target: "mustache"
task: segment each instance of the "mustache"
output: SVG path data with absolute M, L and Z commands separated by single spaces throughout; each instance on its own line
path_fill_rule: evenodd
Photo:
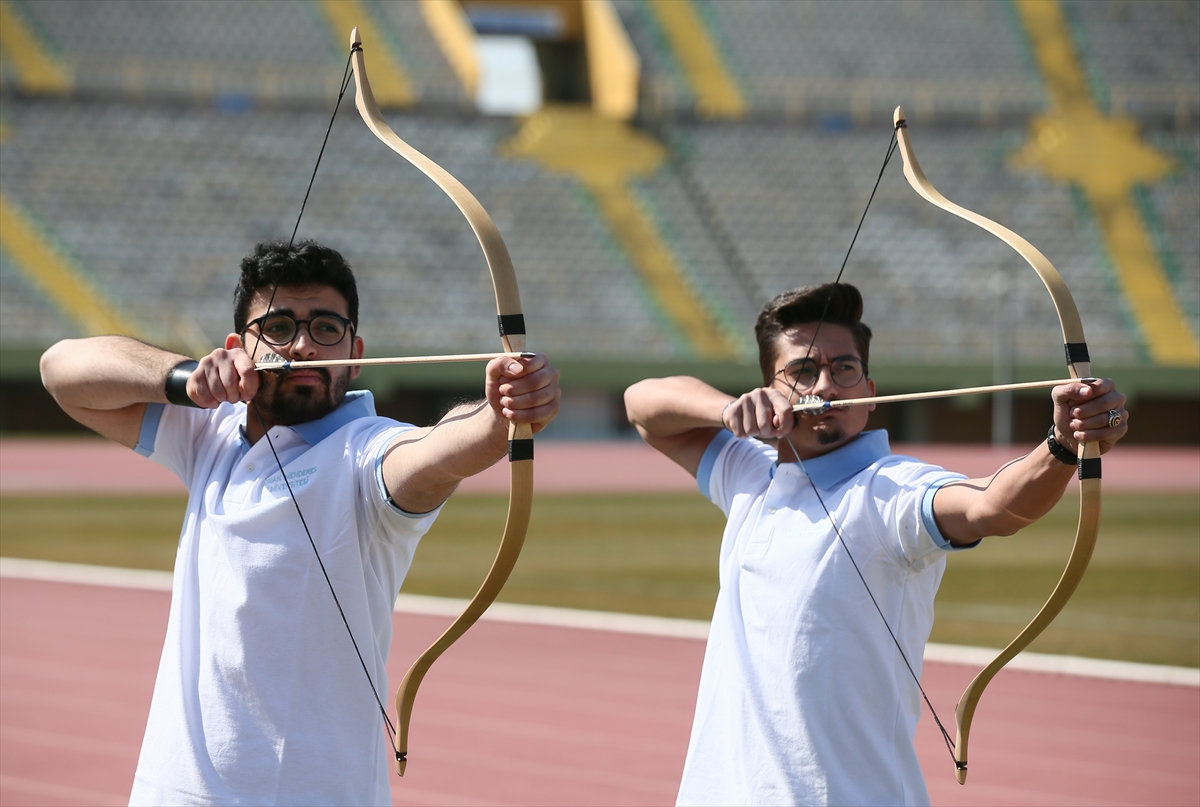
M 332 378 L 328 369 L 323 367 L 318 368 L 290 369 L 282 371 L 272 371 L 269 375 L 275 376 L 277 381 L 281 381 L 296 372 L 315 373 L 319 375 L 327 384 L 332 383 Z

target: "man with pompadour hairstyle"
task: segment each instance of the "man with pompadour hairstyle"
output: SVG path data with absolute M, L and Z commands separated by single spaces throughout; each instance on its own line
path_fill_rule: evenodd
M 948 553 L 974 547 L 986 536 L 1009 535 L 1045 515 L 1059 500 L 1074 471 L 1077 444 L 1098 441 L 1105 452 L 1127 432 L 1124 398 L 1107 379 L 1061 385 L 1052 389 L 1053 427 L 1049 439 L 988 477 L 974 480 L 890 451 L 886 431 L 864 431 L 872 405 L 835 408 L 811 415 L 793 413 L 800 396 L 814 395 L 826 401 L 874 397 L 876 385 L 867 372 L 871 331 L 862 321 L 863 297 L 849 284 L 830 284 L 784 292 L 763 307 L 756 328 L 764 386 L 735 398 L 691 377 L 647 379 L 625 391 L 626 413 L 645 441 L 696 477 L 700 491 L 728 516 L 719 557 L 720 588 L 712 620 L 678 804 L 903 805 L 930 803 L 913 742 L 921 701 L 915 681 L 933 622 L 933 603 Z

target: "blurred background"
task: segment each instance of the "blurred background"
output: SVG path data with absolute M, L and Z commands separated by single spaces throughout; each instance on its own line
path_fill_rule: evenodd
M 846 0 L 779 2 L 771 0 L 0 0 L 0 665 L 0 804 L 126 804 L 168 614 L 167 588 L 186 496 L 170 472 L 86 433 L 60 411 L 38 380 L 38 356 L 59 338 L 122 332 L 199 357 L 225 341 L 240 260 L 260 241 L 290 237 L 337 100 L 353 26 L 359 27 L 374 92 L 395 132 L 458 177 L 494 218 L 513 257 L 532 346 L 562 369 L 563 413 L 538 439 L 538 494 L 521 560 L 500 597 L 505 603 L 692 620 L 698 636 L 712 613 L 723 519 L 679 468 L 639 443 L 623 417 L 622 391 L 644 377 L 691 373 L 735 394 L 760 384 L 752 326 L 762 303 L 786 289 L 834 281 L 884 162 L 900 104 L 925 174 L 945 196 L 1022 234 L 1057 266 L 1079 305 L 1096 374 L 1114 377 L 1129 399 L 1132 431 L 1106 460 L 1103 531 L 1087 575 L 1068 606 L 1031 647 L 1081 671 L 1095 660 L 1152 665 L 1100 694 L 1077 676 L 1041 675 L 1027 694 L 1000 694 L 1021 675 L 1005 671 L 988 694 L 1008 737 L 976 730 L 971 788 L 955 785 L 931 721 L 923 719 L 917 740 L 935 804 L 1197 804 L 1200 623 L 1200 3 L 1193 0 Z M 392 791 L 397 803 L 671 803 L 678 784 L 703 644 L 699 640 L 551 629 L 514 643 L 513 625 L 483 623 L 429 676 L 414 724 L 424 757 Z M 1048 294 L 1023 259 L 997 239 L 917 197 L 894 158 L 883 174 L 842 279 L 862 289 L 874 339 L 870 370 L 882 394 L 1063 377 L 1062 334 Z M 495 303 L 482 253 L 461 213 L 429 180 L 378 141 L 343 98 L 297 235 L 341 250 L 357 274 L 368 357 L 496 350 Z M 1071 550 L 1079 504 L 1071 492 L 1049 516 L 1019 534 L 949 558 L 931 636 L 949 659 L 1007 644 L 1043 605 Z M 880 406 L 870 418 L 909 454 L 982 475 L 1044 439 L 1051 412 L 1045 390 Z M 469 598 L 490 565 L 508 500 L 500 465 L 464 483 L 421 544 L 401 594 Z M 380 413 L 424 425 L 482 389 L 479 364 L 365 369 Z M 403 613 L 390 663 L 393 681 L 444 621 Z M 975 669 L 928 659 L 923 680 L 944 715 Z
M 122 332 L 199 356 L 220 344 L 232 326 L 231 301 L 239 261 L 257 241 L 289 238 L 336 99 L 353 25 L 360 27 L 371 81 L 393 129 L 471 188 L 495 220 L 513 256 L 533 348 L 548 352 L 563 371 L 564 411 L 544 436 L 551 439 L 630 439 L 619 396 L 627 385 L 646 376 L 691 372 L 735 393 L 759 383 L 751 326 L 763 301 L 788 288 L 834 280 L 887 151 L 894 106 L 903 105 L 925 174 L 948 198 L 1017 230 L 1056 264 L 1079 303 L 1096 373 L 1115 377 L 1132 402 L 1131 442 L 1200 444 L 1200 3 L 1179 0 L 1060 2 L 773 2 L 769 0 L 292 0 L 288 2 L 1 0 L 0 22 L 0 431 L 12 435 L 75 429 L 40 387 L 36 358 L 58 338 Z M 885 174 L 843 277 L 865 291 L 866 319 L 876 333 L 870 370 L 884 393 L 1062 376 L 1062 340 L 1049 296 L 1021 258 L 998 240 L 920 200 L 902 178 L 898 156 Z M 494 304 L 483 256 L 462 216 L 437 188 L 375 139 L 344 100 L 298 234 L 343 251 L 358 275 L 363 304 L 361 331 L 373 356 L 489 350 L 495 346 Z M 1042 438 L 1049 411 L 1044 391 L 1022 396 L 919 402 L 881 408 L 872 418 L 903 442 L 1031 442 Z M 451 400 L 479 392 L 479 366 L 368 370 L 362 377 L 386 414 L 420 423 L 434 420 Z

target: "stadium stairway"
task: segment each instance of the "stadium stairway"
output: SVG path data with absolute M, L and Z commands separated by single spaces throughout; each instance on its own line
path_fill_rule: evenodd
M 53 238 L 14 201 L 0 193 L 0 247 L 31 282 L 77 324 L 85 335 L 121 334 L 145 339 L 142 331 L 110 302 L 82 269 L 55 243 Z
M 594 197 L 597 207 L 614 236 L 627 253 L 662 313 L 680 334 L 691 354 L 703 359 L 729 359 L 737 354 L 733 336 L 726 335 L 692 287 L 689 279 L 627 186 L 631 178 L 652 173 L 664 163 L 667 152 L 661 144 L 618 121 L 602 117 L 583 107 L 549 107 L 526 120 L 515 137 L 501 150 L 502 156 L 529 157 L 550 170 L 564 171 L 578 180 Z
M 696 97 L 696 110 L 704 118 L 739 118 L 746 112 L 746 104 L 741 90 L 726 64 L 726 60 L 692 0 L 651 0 L 650 7 L 663 31 L 676 60 L 683 70 Z
M 350 31 L 358 27 L 363 43 L 370 43 L 371 63 L 371 86 L 377 103 L 384 109 L 410 107 L 416 100 L 414 87 L 398 57 L 384 34 L 385 28 L 377 24 L 365 4 L 359 0 L 319 0 L 319 5 L 329 24 L 331 33 L 348 52 Z
M 60 95 L 68 94 L 73 86 L 73 78 L 70 70 L 11 2 L 4 0 L 0 5 L 0 49 L 3 59 L 12 63 L 17 74 L 17 83 L 23 92 L 31 94 Z
M 1156 183 L 1177 168 L 1171 159 L 1143 143 L 1137 135 L 1137 123 L 1131 119 L 1104 117 L 1096 106 L 1073 45 L 1067 23 L 1059 4 L 1018 0 L 1015 5 L 1028 34 L 1037 64 L 1052 96 L 1051 112 L 1031 120 L 1029 142 L 1011 158 L 1016 167 L 1037 169 L 1050 178 L 1079 187 L 1101 230 L 1124 296 L 1135 319 L 1149 354 L 1158 364 L 1192 366 L 1200 361 L 1200 343 L 1184 314 L 1136 206 L 1132 192 L 1135 185 Z

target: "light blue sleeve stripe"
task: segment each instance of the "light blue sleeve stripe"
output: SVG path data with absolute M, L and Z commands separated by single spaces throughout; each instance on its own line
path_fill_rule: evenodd
M 383 477 L 382 465 L 392 440 L 382 441 L 382 446 L 375 460 L 375 476 L 378 489 L 383 500 L 391 510 L 407 518 L 414 519 L 423 519 L 440 509 L 442 504 L 427 513 L 411 513 L 399 507 L 393 502 Z
M 711 474 L 716 461 L 723 447 L 730 441 L 735 439 L 731 432 L 722 429 L 716 435 L 705 450 L 698 467 L 696 477 L 699 490 L 703 496 L 711 501 Z
M 960 475 L 942 478 L 931 484 L 924 494 L 921 507 L 922 519 L 925 527 L 938 547 L 946 550 L 955 551 L 973 548 L 979 544 L 982 539 L 968 545 L 953 545 L 941 534 L 934 517 L 933 508 L 934 496 L 939 489 L 948 483 L 966 478 Z
M 165 404 L 157 403 L 148 403 L 145 411 L 137 444 L 133 447 L 137 453 L 145 457 L 150 457 L 154 452 L 156 437 L 160 422 L 165 408 Z

